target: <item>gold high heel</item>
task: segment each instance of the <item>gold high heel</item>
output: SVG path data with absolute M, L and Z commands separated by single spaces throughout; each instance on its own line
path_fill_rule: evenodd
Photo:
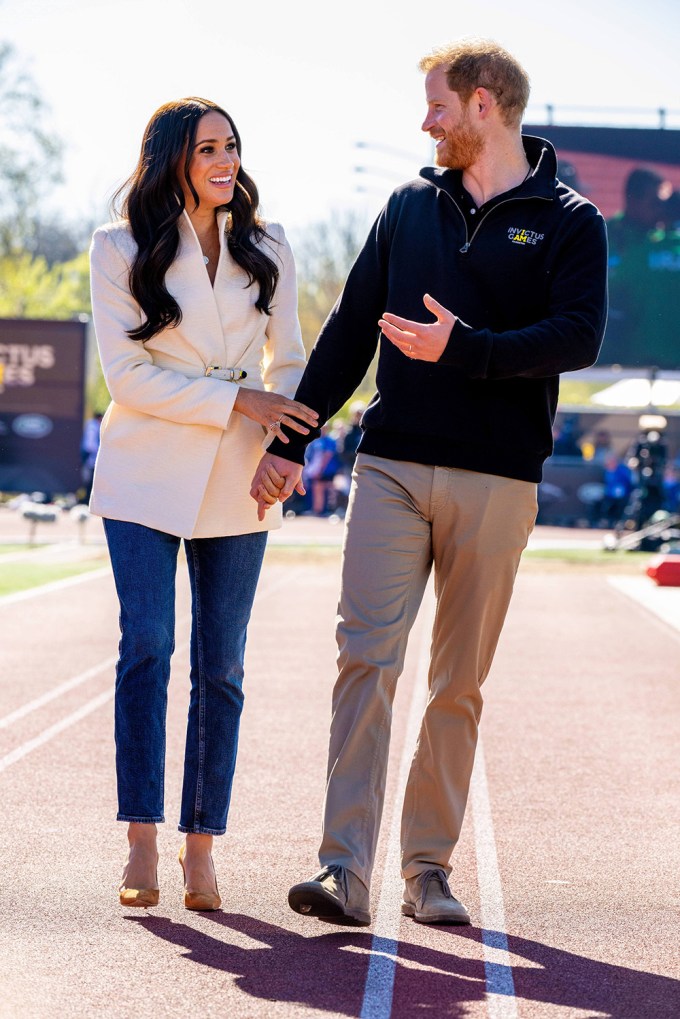
M 221 906 L 221 900 L 218 889 L 216 875 L 215 876 L 215 892 L 193 892 L 188 890 L 186 883 L 186 875 L 184 863 L 185 849 L 187 849 L 183 843 L 179 853 L 179 862 L 182 868 L 184 879 L 184 907 L 189 910 L 200 911 L 211 911 L 218 910 Z M 214 872 L 214 865 L 211 858 L 211 862 Z
M 128 888 L 121 884 L 119 891 L 119 900 L 121 905 L 127 907 L 142 907 L 144 908 L 157 906 L 159 902 L 159 889 L 138 889 Z
M 127 863 L 123 876 L 123 880 L 119 888 L 119 900 L 121 905 L 127 907 L 139 907 L 144 908 L 157 906 L 159 902 L 159 893 L 157 873 L 156 874 L 156 888 L 130 888 L 125 885 L 125 870 L 127 870 Z

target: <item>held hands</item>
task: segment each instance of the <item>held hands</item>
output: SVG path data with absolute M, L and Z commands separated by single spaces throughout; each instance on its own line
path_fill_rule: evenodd
M 250 495 L 258 504 L 258 520 L 263 521 L 267 509 L 279 501 L 284 502 L 296 489 L 300 495 L 304 495 L 306 491 L 301 480 L 302 465 L 287 460 L 266 452 L 261 459 L 251 485 Z
M 304 435 L 309 434 L 309 429 L 303 425 L 317 426 L 318 414 L 303 404 L 276 393 L 240 387 L 235 402 L 234 409 L 264 426 L 270 434 L 277 436 L 283 442 L 288 444 L 289 440 L 282 431 L 280 425 L 284 425 Z
M 424 306 L 436 317 L 435 323 L 420 323 L 405 319 L 390 313 L 385 313 L 378 323 L 384 335 L 409 358 L 432 362 L 438 361 L 447 345 L 457 317 L 445 308 L 427 293 L 423 299 Z

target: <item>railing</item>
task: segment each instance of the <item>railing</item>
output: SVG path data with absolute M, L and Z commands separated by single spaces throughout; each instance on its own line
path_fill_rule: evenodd
M 547 104 L 529 105 L 524 120 L 528 123 L 544 123 L 550 126 L 582 126 L 660 128 L 680 128 L 680 109 L 640 107 L 593 107 Z

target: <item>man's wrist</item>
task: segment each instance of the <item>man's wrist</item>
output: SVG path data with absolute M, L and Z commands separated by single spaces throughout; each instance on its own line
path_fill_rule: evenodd
M 292 441 L 285 443 L 276 436 L 271 443 L 267 446 L 266 452 L 271 455 L 296 463 L 303 466 L 305 461 L 305 449 L 306 445 L 301 445 Z
M 284 443 L 277 435 L 267 447 L 267 452 L 304 466 L 306 448 L 312 441 L 320 436 L 321 432 L 320 426 L 309 428 L 309 433 L 305 435 L 287 426 L 283 425 L 281 431 L 289 441 Z

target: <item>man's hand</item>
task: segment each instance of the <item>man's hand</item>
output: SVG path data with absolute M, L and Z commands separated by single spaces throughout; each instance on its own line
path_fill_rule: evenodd
M 432 362 L 437 362 L 445 349 L 456 321 L 456 316 L 441 305 L 427 293 L 423 299 L 424 306 L 437 317 L 435 323 L 420 323 L 405 319 L 387 312 L 379 321 L 379 325 L 384 335 L 409 358 Z
M 258 503 L 258 517 L 260 521 L 264 520 L 266 510 L 279 501 L 284 502 L 296 489 L 300 495 L 305 495 L 306 491 L 301 480 L 302 465 L 265 452 L 261 459 L 252 482 L 250 492 L 251 497 Z

